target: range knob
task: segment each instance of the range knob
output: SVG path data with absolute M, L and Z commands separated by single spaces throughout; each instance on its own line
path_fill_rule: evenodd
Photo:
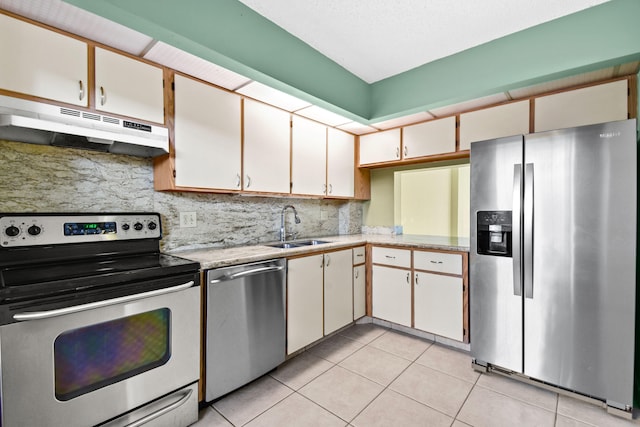
M 42 228 L 36 225 L 33 225 L 27 229 L 28 233 L 33 236 L 36 236 L 40 234 L 42 230 L 40 229 Z
M 157 224 L 155 222 L 151 221 L 147 224 L 148 229 L 151 230 L 155 230 L 157 228 Z
M 10 237 L 14 237 L 20 234 L 20 229 L 17 227 L 12 225 L 12 226 L 7 227 L 5 230 L 5 234 Z
M 124 231 L 128 231 L 130 229 L 130 225 L 128 223 L 124 223 L 122 226 L 122 228 Z
M 134 225 L 134 229 L 137 231 L 141 231 L 143 228 L 143 224 L 139 222 L 136 222 Z

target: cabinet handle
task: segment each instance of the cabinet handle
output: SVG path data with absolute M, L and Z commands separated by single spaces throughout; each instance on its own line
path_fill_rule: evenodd
M 416 273 L 415 276 L 415 285 L 417 286 L 419 282 L 418 277 L 418 273 Z
M 386 255 L 384 256 L 388 259 L 396 259 L 396 257 L 394 256 Z
M 326 267 L 329 267 L 330 263 L 330 255 L 326 254 L 325 253 L 326 263 Z
M 431 260 L 430 263 L 435 264 L 441 264 L 444 262 L 440 261 L 435 261 Z
M 408 148 L 405 144 L 404 148 L 403 153 L 405 157 L 408 155 Z
M 84 87 L 82 80 L 80 80 L 78 81 L 79 85 L 79 100 L 81 101 L 84 97 L 85 94 Z
M 103 106 L 105 105 L 106 101 L 106 91 L 105 91 L 103 86 L 101 86 L 100 89 L 100 105 Z
M 364 256 L 363 254 L 357 254 L 356 257 L 360 257 L 360 258 Z
M 400 158 L 400 149 L 398 146 L 396 149 L 396 157 L 399 158 Z
M 329 192 L 327 193 L 332 194 L 332 184 L 329 184 Z
M 327 184 L 323 184 L 323 194 L 327 194 Z
M 236 183 L 236 187 L 239 188 L 240 188 L 241 182 L 241 177 L 239 173 L 238 173 L 236 177 L 237 178 Z
M 251 179 L 249 175 L 246 176 L 247 180 L 247 183 L 246 188 L 249 188 L 251 184 Z
M 407 283 L 410 284 L 410 274 L 412 273 L 407 273 Z
M 359 269 L 355 269 L 354 271 L 355 275 L 355 279 L 358 279 L 359 277 Z

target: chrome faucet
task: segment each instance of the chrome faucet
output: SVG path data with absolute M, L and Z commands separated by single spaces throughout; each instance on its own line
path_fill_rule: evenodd
M 287 233 L 286 235 L 285 218 L 285 213 L 288 208 L 292 209 L 294 214 L 295 222 L 298 225 L 301 221 L 294 206 L 290 205 L 285 205 L 287 206 L 284 206 L 281 212 L 281 220 L 280 237 L 280 241 L 282 242 L 286 241 Z

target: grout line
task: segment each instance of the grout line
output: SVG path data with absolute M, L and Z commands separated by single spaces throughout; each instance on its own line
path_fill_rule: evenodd
M 462 409 L 467 402 L 471 394 L 475 388 L 478 384 L 477 384 L 481 375 L 478 375 L 477 379 L 471 384 L 473 384 L 464 400 L 458 409 L 454 417 L 454 421 L 457 420 L 460 413 Z M 462 422 L 464 421 L 459 421 Z

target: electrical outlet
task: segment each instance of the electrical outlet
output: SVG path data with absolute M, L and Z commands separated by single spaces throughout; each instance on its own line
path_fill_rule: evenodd
M 180 228 L 196 227 L 197 225 L 197 217 L 196 212 L 180 212 Z

